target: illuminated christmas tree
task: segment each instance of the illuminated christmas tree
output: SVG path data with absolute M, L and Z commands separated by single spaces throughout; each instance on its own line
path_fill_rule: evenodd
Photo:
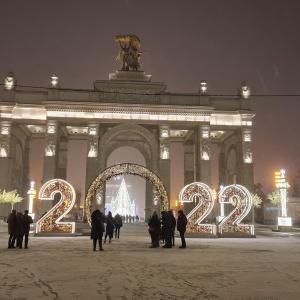
M 128 215 L 135 216 L 135 204 L 133 200 L 131 203 L 129 194 L 127 188 L 124 178 L 123 178 L 119 189 L 116 197 L 111 203 L 111 211 L 113 216 L 117 215 L 115 214 L 124 215 L 122 216 Z

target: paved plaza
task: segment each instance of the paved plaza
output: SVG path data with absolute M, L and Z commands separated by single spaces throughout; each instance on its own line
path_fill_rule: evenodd
M 180 239 L 176 239 L 176 246 L 171 249 L 157 248 L 152 250 L 146 223 L 124 224 L 121 230 L 120 239 L 104 244 L 104 251 L 92 252 L 92 242 L 87 235 L 67 238 L 30 237 L 29 249 L 7 249 L 7 229 L 5 224 L 1 226 L 0 239 L 0 250 L 1 276 L 0 299 L 31 300 L 39 299 L 54 300 L 82 299 L 86 300 L 101 299 L 105 300 L 164 299 L 244 299 L 300 300 L 300 232 L 288 233 L 273 232 L 267 227 L 256 228 L 256 238 L 225 238 L 219 239 L 187 238 L 187 249 L 179 249 Z

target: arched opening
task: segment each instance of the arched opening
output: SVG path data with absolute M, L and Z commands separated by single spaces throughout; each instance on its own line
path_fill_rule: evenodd
M 151 183 L 157 192 L 161 201 L 157 203 L 157 211 L 163 210 L 167 210 L 169 207 L 169 201 L 167 193 L 163 183 L 158 176 L 147 168 L 137 164 L 127 163 L 122 163 L 109 167 L 100 173 L 94 180 L 90 186 L 88 190 L 87 195 L 85 202 L 87 220 L 91 225 L 91 217 L 92 205 L 95 200 L 97 195 L 97 191 L 105 182 L 111 178 L 118 176 L 127 174 L 136 175 L 141 177 L 145 179 Z
M 121 193 L 125 194 L 129 196 L 129 201 L 134 205 L 132 216 L 138 216 L 142 221 L 145 217 L 146 197 L 146 182 L 143 178 L 139 176 L 135 176 L 127 174 L 116 176 L 106 181 L 105 192 L 105 213 L 110 211 L 114 214 L 114 203 L 119 200 L 118 198 Z M 126 146 L 122 146 L 112 151 L 108 158 L 107 163 L 107 167 L 126 162 L 141 165 L 145 167 L 146 163 L 145 159 L 140 151 L 133 147 Z M 123 213 L 118 211 L 119 214 L 123 215 L 125 210 L 124 208 Z

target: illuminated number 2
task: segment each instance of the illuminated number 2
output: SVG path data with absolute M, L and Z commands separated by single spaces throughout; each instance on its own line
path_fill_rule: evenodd
M 67 182 L 61 179 L 54 179 L 45 183 L 42 187 L 39 193 L 39 200 L 54 200 L 54 196 L 57 192 L 61 194 L 61 198 L 59 202 L 45 215 L 37 222 L 36 233 L 75 233 L 75 222 L 59 222 L 72 208 L 75 202 L 76 196 L 74 188 Z
M 218 201 L 220 203 L 228 204 L 229 203 L 234 204 L 235 208 L 231 213 L 222 219 L 218 226 L 219 230 L 218 230 L 220 234 L 249 234 L 254 235 L 254 225 L 243 224 L 243 225 L 239 224 L 246 216 L 249 212 L 251 208 L 252 204 L 252 199 L 251 195 L 248 190 L 244 187 L 240 185 L 231 185 L 226 187 L 225 187 L 219 192 Z
M 194 182 L 184 187 L 181 191 L 179 195 L 179 202 L 193 202 L 194 197 L 199 197 L 199 202 L 197 206 L 189 213 L 187 215 L 188 224 L 187 225 L 187 233 L 215 234 L 216 234 L 216 226 L 212 224 L 200 224 L 212 210 L 214 205 L 212 190 L 206 184 L 198 182 Z

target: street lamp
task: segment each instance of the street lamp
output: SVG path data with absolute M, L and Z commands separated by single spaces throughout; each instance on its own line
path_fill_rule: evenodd
M 276 186 L 279 190 L 280 188 L 281 200 L 281 217 L 278 217 L 278 226 L 292 226 L 292 221 L 290 217 L 287 217 L 286 199 L 287 191 L 287 190 L 290 186 L 287 181 L 286 183 L 285 174 L 285 170 L 281 170 L 280 172 L 275 172 L 275 180 Z
M 34 189 L 35 183 L 34 181 L 31 181 L 30 186 L 30 188 L 27 193 L 29 196 L 29 214 L 34 220 L 34 216 L 35 214 L 33 212 L 33 200 L 36 196 L 36 190 Z
M 220 206 L 220 215 L 218 219 L 219 222 L 223 219 L 225 214 L 224 213 L 224 203 L 221 203 Z M 220 185 L 219 194 L 220 192 L 224 187 L 223 185 Z

